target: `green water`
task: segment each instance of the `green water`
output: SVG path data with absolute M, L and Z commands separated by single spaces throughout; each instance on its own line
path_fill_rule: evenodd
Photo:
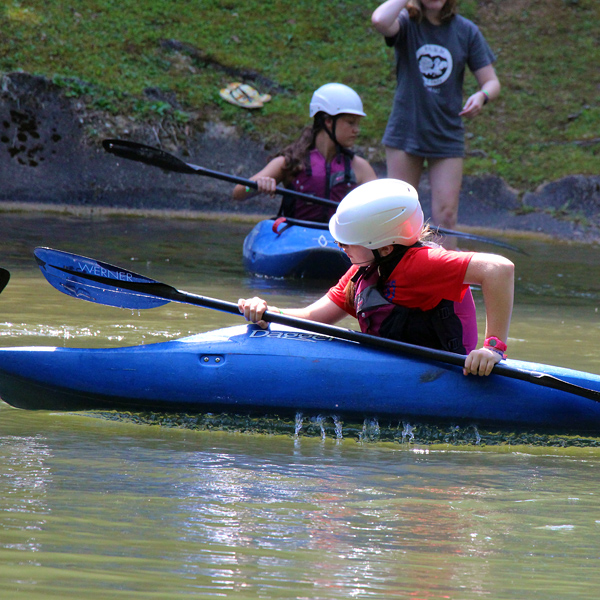
M 600 513 L 600 457 L 596 451 L 531 451 L 524 447 L 490 452 L 439 450 L 307 438 L 191 432 L 121 424 L 70 415 L 28 414 L 2 408 L 0 412 L 0 517 L 2 529 L 0 572 L 1 598 L 314 598 L 519 598 L 597 598 Z
M 600 552 L 600 450 L 596 448 L 452 445 L 423 446 L 327 436 L 203 431 L 117 421 L 101 417 L 19 411 L 0 403 L 0 599 L 168 599 L 172 598 L 417 599 L 596 599 L 600 576 L 596 571 Z M 0 215 L 4 233 L 0 241 L 0 265 L 11 270 L 12 280 L 0 296 L 1 345 L 119 346 L 154 342 L 240 322 L 235 316 L 174 304 L 140 313 L 98 306 L 63 296 L 46 283 L 31 257 L 34 246 L 45 245 L 116 263 L 191 292 L 229 300 L 259 292 L 283 307 L 302 304 L 320 296 L 326 284 L 271 282 L 250 277 L 241 269 L 241 243 L 249 225 L 202 222 Z M 518 241 L 530 252 L 530 257 L 510 256 L 517 264 L 517 298 L 509 347 L 511 356 L 599 372 L 600 288 L 598 247 Z

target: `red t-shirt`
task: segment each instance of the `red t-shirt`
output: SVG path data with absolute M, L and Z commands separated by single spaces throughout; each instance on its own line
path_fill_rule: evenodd
M 409 249 L 395 268 L 384 287 L 384 296 L 389 302 L 410 308 L 419 308 L 425 311 L 433 309 L 444 299 L 456 302 L 461 302 L 470 286 L 463 284 L 468 265 L 474 252 L 450 251 L 440 247 L 423 246 Z M 354 264 L 327 293 L 328 298 L 351 315 L 357 317 L 353 307 L 346 303 L 345 288 L 358 269 Z

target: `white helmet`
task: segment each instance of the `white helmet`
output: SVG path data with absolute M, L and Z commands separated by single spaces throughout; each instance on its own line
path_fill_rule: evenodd
M 317 113 L 322 111 L 331 116 L 342 114 L 353 114 L 362 116 L 366 116 L 363 110 L 363 106 L 360 97 L 352 88 L 340 83 L 328 83 L 317 89 L 313 94 L 310 105 L 310 118 L 314 117 Z
M 378 249 L 390 244 L 409 246 L 415 243 L 421 235 L 424 219 L 417 192 L 412 186 L 405 182 L 395 179 L 378 179 L 366 183 L 356 188 L 343 198 L 329 224 L 329 230 L 336 241 L 346 244 L 363 246 L 372 249 Z

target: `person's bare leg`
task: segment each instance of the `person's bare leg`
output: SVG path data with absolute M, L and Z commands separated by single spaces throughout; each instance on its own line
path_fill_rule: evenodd
M 410 184 L 417 190 L 423 169 L 424 158 L 408 154 L 404 151 L 386 146 L 387 172 L 387 177 L 401 180 Z
M 449 229 L 455 229 L 458 219 L 459 197 L 462 183 L 463 163 L 463 158 L 428 159 L 429 173 L 432 198 L 432 224 Z M 457 244 L 455 237 L 447 237 L 443 244 L 446 249 L 455 249 Z

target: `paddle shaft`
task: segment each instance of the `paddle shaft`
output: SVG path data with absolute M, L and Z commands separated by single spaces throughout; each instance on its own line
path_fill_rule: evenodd
M 80 290 L 76 290 L 76 296 L 96 303 L 114 305 L 115 292 L 122 293 L 124 298 L 121 306 L 128 308 L 145 308 L 141 298 L 153 297 L 175 302 L 195 305 L 241 316 L 237 304 L 181 291 L 168 285 L 111 265 L 80 256 L 45 248 L 37 248 L 36 257 L 48 281 L 61 292 L 71 294 L 74 287 L 83 287 L 88 294 L 80 295 Z M 266 321 L 280 324 L 385 350 L 404 353 L 457 366 L 463 368 L 466 356 L 373 336 L 352 330 L 272 312 L 267 310 L 262 318 Z M 524 370 L 496 363 L 492 373 L 567 392 L 600 402 L 600 392 L 573 384 L 544 373 Z M 111 303 L 103 302 L 102 292 L 111 293 Z
M 463 368 L 466 356 L 458 354 L 374 336 L 356 331 L 274 312 L 266 311 L 263 315 L 263 320 L 304 330 L 330 337 L 337 338 L 389 351 L 400 352 L 431 360 L 435 360 Z M 575 394 L 600 402 L 600 392 L 578 386 L 543 373 L 521 370 L 497 363 L 492 371 L 495 374 Z M 158 284 L 151 294 L 175 302 L 196 305 L 240 316 L 238 304 L 185 292 L 164 284 Z M 132 291 L 141 292 L 140 288 L 149 284 L 131 284 Z
M 111 139 L 105 139 L 102 143 L 105 150 L 120 157 L 176 172 L 208 176 L 217 179 L 241 185 L 251 189 L 258 190 L 258 184 L 253 180 L 212 170 L 186 162 L 160 149 L 127 140 Z M 506 243 L 482 236 L 447 229 L 440 227 L 433 227 L 439 234 L 459 237 L 499 246 L 516 252 L 525 254 L 521 249 Z M 338 206 L 337 202 L 327 199 L 277 186 L 274 192 L 284 197 L 296 198 L 334 208 Z M 321 229 L 328 229 L 326 224 L 308 221 L 298 221 L 288 218 L 288 223 Z
M 527 254 L 526 252 L 516 247 L 506 243 L 474 234 L 449 230 L 439 227 L 432 227 L 431 230 L 434 233 L 444 235 L 452 235 L 466 239 L 468 239 L 498 246 L 523 254 Z M 329 230 L 328 224 L 297 219 L 289 217 L 282 217 L 284 220 L 283 224 L 295 225 L 303 227 L 307 227 L 315 229 Z

